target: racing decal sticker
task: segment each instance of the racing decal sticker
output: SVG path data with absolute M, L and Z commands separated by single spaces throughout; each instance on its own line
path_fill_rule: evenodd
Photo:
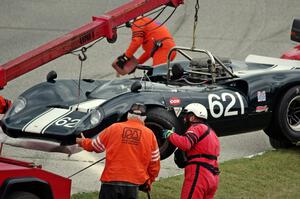
M 222 116 L 226 117 L 229 116 L 235 116 L 239 114 L 237 110 L 231 110 L 235 107 L 239 107 L 240 111 L 239 111 L 242 116 L 245 112 L 245 106 L 242 97 L 240 93 L 236 92 L 234 94 L 225 92 L 220 94 L 222 95 L 213 94 L 209 94 L 208 96 L 208 100 L 210 113 L 214 118 L 218 118 Z M 224 102 L 228 102 L 225 104 L 224 106 Z
M 262 112 L 267 112 L 268 110 L 269 109 L 267 105 L 263 106 L 258 106 L 256 107 L 256 111 L 257 113 Z
M 170 105 L 175 106 L 177 106 L 181 104 L 181 102 L 180 98 L 174 97 L 170 98 L 169 101 Z
M 73 129 L 77 127 L 80 122 L 81 122 L 82 118 L 85 118 L 86 114 L 86 113 L 75 111 L 74 111 L 65 116 L 57 119 L 56 119 L 54 123 L 52 121 L 52 126 L 50 123 L 50 126 L 46 127 L 45 128 L 44 133 L 54 132 L 58 134 L 65 135 L 66 135 L 73 131 Z
M 62 126 L 68 128 L 74 128 L 80 121 L 80 119 L 74 119 L 71 117 L 64 117 L 60 119 L 55 122 L 55 125 L 58 126 Z
M 89 42 L 90 40 L 94 39 L 94 32 L 92 31 L 88 31 L 90 32 L 87 32 L 80 36 L 80 44 L 84 44 Z
M 262 102 L 266 101 L 266 91 L 258 91 L 257 94 L 257 98 L 258 102 Z
M 141 135 L 142 131 L 140 129 L 125 127 L 123 131 L 122 138 L 122 143 L 127 144 L 136 145 L 140 144 Z
M 176 116 L 179 117 L 180 114 L 182 110 L 182 107 L 174 107 L 174 111 Z

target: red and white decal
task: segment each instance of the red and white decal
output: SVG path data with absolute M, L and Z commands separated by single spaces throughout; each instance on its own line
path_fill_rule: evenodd
M 266 91 L 257 91 L 257 100 L 258 102 L 262 102 L 266 101 Z
M 180 99 L 176 97 L 173 97 L 169 99 L 169 101 L 170 105 L 175 106 L 177 106 L 181 104 L 181 100 Z
M 179 117 L 179 116 L 182 111 L 182 107 L 174 107 L 174 111 L 177 117 Z
M 256 112 L 267 112 L 268 110 L 268 106 L 266 105 L 264 106 L 257 106 L 256 108 Z

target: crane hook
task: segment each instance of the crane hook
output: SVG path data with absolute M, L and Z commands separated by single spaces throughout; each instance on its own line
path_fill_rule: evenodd
M 87 50 L 87 48 L 86 47 L 82 47 L 81 50 L 81 54 L 78 55 L 79 60 L 81 61 L 85 61 L 87 58 L 87 57 L 85 53 Z

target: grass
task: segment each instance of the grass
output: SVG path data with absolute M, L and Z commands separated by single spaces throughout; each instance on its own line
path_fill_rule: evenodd
M 241 199 L 293 199 L 300 198 L 300 147 L 282 150 L 270 151 L 258 156 L 253 157 L 227 161 L 219 165 L 221 170 L 219 187 L 214 199 L 236 199 L 234 198 Z M 183 175 L 178 176 L 162 179 L 153 184 L 153 189 L 150 196 L 155 199 L 179 199 L 183 180 Z M 73 195 L 71 199 L 98 199 L 98 192 L 91 193 L 82 193 Z M 141 192 L 139 194 L 139 199 L 147 199 L 147 195 Z

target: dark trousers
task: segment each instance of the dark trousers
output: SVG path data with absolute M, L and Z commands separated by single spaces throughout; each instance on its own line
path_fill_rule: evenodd
M 101 187 L 99 195 L 99 199 L 137 199 L 138 197 L 138 186 L 117 185 L 110 184 L 102 184 Z

